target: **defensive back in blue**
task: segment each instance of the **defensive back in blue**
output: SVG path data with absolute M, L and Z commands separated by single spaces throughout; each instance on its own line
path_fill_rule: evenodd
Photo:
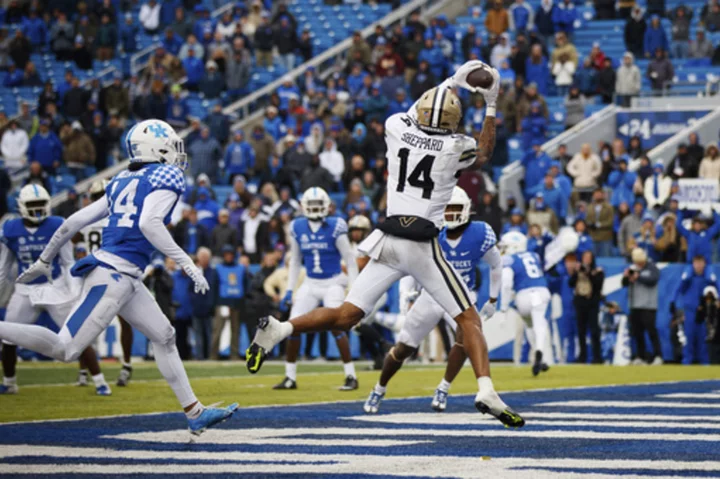
M 462 277 L 469 289 L 472 291 L 476 290 L 479 285 L 479 278 L 477 277 L 478 265 L 483 256 L 498 242 L 495 234 L 491 227 L 486 223 L 481 221 L 475 221 L 470 223 L 463 232 L 459 242 L 453 248 L 449 243 L 447 237 L 447 228 L 443 228 L 439 236 L 439 241 L 445 257 Z
M 526 289 L 540 287 L 548 288 L 548 284 L 544 274 L 542 262 L 539 255 L 534 252 L 524 252 L 505 257 L 506 267 L 511 267 L 514 275 L 514 288 L 516 292 Z
M 18 274 L 21 274 L 38 259 L 56 230 L 61 226 L 64 221 L 63 217 L 51 216 L 41 222 L 34 232 L 29 231 L 23 222 L 22 217 L 6 221 L 3 226 L 0 240 L 15 256 L 18 266 Z M 59 256 L 56 256 L 53 262 L 52 278 L 57 278 L 61 273 L 59 262 Z M 48 281 L 44 275 L 33 280 L 30 284 L 42 284 Z
M 302 262 L 308 277 L 316 279 L 327 279 L 338 275 L 342 272 L 341 265 L 341 255 L 336 245 L 337 238 L 348 232 L 347 223 L 340 217 L 329 217 L 324 219 L 321 226 L 316 232 L 311 231 L 308 218 L 302 217 L 296 219 L 292 222 L 290 231 L 294 239 L 298 242 L 302 257 Z
M 154 191 L 166 189 L 175 192 L 180 197 L 185 189 L 185 181 L 181 170 L 174 166 L 156 163 L 147 165 L 135 171 L 125 170 L 113 178 L 108 185 L 106 192 L 110 214 L 108 220 L 108 226 L 103 230 L 102 245 L 101 249 L 121 257 L 131 262 L 142 270 L 151 262 L 151 256 L 155 249 L 142 233 L 139 227 L 139 219 L 144 207 L 152 208 L 153 205 L 146 205 L 146 197 Z M 170 220 L 170 213 L 165 219 L 166 225 Z

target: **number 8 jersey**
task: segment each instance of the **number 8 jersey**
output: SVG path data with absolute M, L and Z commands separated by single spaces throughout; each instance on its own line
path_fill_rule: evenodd
M 329 279 L 342 273 L 341 262 L 342 256 L 336 244 L 337 237 L 348 233 L 347 223 L 341 217 L 328 217 L 323 220 L 320 228 L 313 232 L 309 224 L 309 220 L 303 216 L 292 221 L 290 228 L 290 233 L 299 246 L 302 258 L 302 263 L 309 278 L 318 279 Z
M 431 135 L 419 129 L 413 116 L 416 108 L 412 107 L 411 112 L 392 115 L 386 122 L 386 134 L 388 169 L 387 216 L 416 216 L 430 221 L 440 230 L 443 225 L 444 208 L 450 199 L 460 171 L 472 165 L 476 157 L 476 139 L 461 134 L 443 135 Z
M 153 204 L 149 204 L 144 199 L 151 193 L 158 190 L 167 190 L 177 193 L 179 199 L 185 191 L 185 183 L 182 171 L 174 166 L 157 163 L 147 165 L 136 171 L 127 170 L 120 173 L 113 178 L 108 185 L 106 192 L 110 214 L 107 220 L 108 222 L 102 233 L 102 251 L 118 256 L 132 263 L 142 271 L 149 264 L 155 248 L 142 233 L 139 226 L 139 218 L 144 208 L 152 208 Z M 165 225 L 170 223 L 170 212 L 164 220 Z

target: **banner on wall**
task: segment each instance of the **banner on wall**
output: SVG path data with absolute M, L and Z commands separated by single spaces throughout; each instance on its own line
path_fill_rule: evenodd
M 677 194 L 679 197 L 679 205 L 681 209 L 700 210 L 704 210 L 709 209 L 710 204 L 720 202 L 720 182 L 710 179 L 679 179 L 679 190 Z
M 630 138 L 637 135 L 641 138 L 643 149 L 648 150 L 660 144 L 703 117 L 711 111 L 711 109 L 695 110 L 663 111 L 647 110 L 620 112 L 616 114 L 617 136 L 627 144 Z

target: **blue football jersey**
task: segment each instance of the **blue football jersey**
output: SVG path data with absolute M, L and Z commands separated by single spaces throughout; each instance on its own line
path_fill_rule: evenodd
M 173 190 L 180 198 L 185 190 L 185 181 L 182 171 L 174 166 L 156 163 L 152 163 L 134 171 L 126 170 L 115 176 L 108 185 L 106 191 L 110 213 L 107 226 L 103 229 L 101 249 L 105 251 L 116 255 L 132 263 L 142 270 L 149 264 L 155 248 L 144 236 L 139 227 L 139 219 L 143 210 L 146 197 L 155 190 Z M 166 224 L 170 222 L 170 212 L 164 220 Z
M 514 275 L 514 290 L 518 292 L 525 289 L 540 287 L 548 287 L 547 281 L 544 275 L 543 266 L 540 258 L 538 254 L 533 252 L 524 252 L 504 257 L 505 267 L 511 267 Z
M 18 266 L 18 274 L 22 273 L 36 261 L 37 261 L 51 238 L 64 221 L 63 217 L 51 216 L 40 223 L 34 232 L 30 232 L 24 224 L 21 218 L 9 220 L 3 224 L 0 240 L 15 256 Z M 52 275 L 53 279 L 57 278 L 61 273 L 58 254 L 53 261 Z M 29 284 L 42 284 L 47 282 L 47 278 L 43 276 L 34 280 Z
M 474 221 L 464 230 L 459 242 L 453 248 L 449 243 L 447 237 L 447 229 L 443 228 L 439 235 L 439 241 L 445 257 L 453 266 L 462 277 L 469 289 L 472 291 L 476 290 L 478 286 L 477 270 L 478 264 L 487 251 L 497 244 L 497 239 L 493 230 L 487 223 L 480 221 Z
M 302 257 L 302 262 L 308 277 L 316 279 L 327 279 L 338 275 L 342 272 L 341 267 L 341 255 L 336 245 L 336 238 L 348 232 L 348 226 L 342 218 L 336 217 L 329 217 L 324 220 L 321 226 L 316 232 L 312 231 L 307 218 L 302 217 L 293 220 L 290 230 L 293 237 L 299 244 Z

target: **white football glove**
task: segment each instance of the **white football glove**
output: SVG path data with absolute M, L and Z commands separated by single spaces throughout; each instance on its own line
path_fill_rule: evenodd
M 205 294 L 209 289 L 209 284 L 204 276 L 203 271 L 192 263 L 187 263 L 183 267 L 184 272 L 191 278 L 194 283 L 194 289 L 195 293 Z
M 41 259 L 38 259 L 17 278 L 16 282 L 22 284 L 29 284 L 34 280 L 44 276 L 48 278 L 48 282 L 52 283 L 52 264 Z
M 461 87 L 474 93 L 479 92 L 479 88 L 471 86 L 467 82 L 467 76 L 473 71 L 482 67 L 492 71 L 492 67 L 479 60 L 470 60 L 461 66 L 454 74 L 452 78 L 453 81 L 456 86 Z
M 495 315 L 496 311 L 496 307 L 494 303 L 487 301 L 483 306 L 479 313 L 482 320 L 486 321 L 490 319 Z
M 499 91 L 500 83 L 500 79 L 499 72 L 495 68 L 491 68 L 490 71 L 494 79 L 492 87 L 490 89 L 486 89 L 478 88 L 477 91 L 483 95 L 485 102 L 487 108 L 495 108 Z

